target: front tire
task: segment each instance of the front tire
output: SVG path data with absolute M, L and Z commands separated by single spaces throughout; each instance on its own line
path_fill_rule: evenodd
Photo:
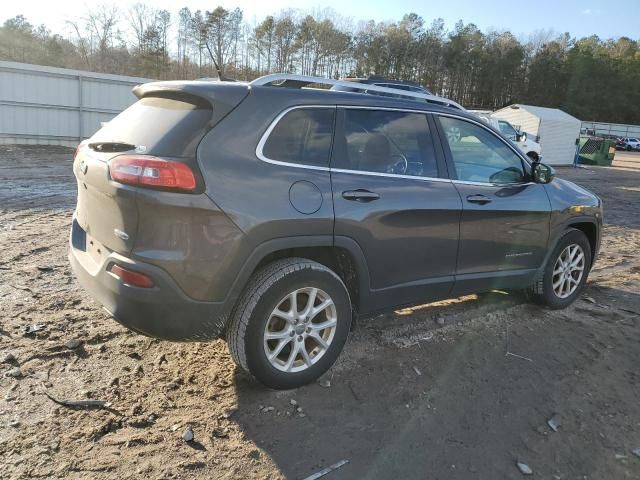
M 266 386 L 276 389 L 291 389 L 313 382 L 331 367 L 341 352 L 349 333 L 351 321 L 351 304 L 348 290 L 338 275 L 328 268 L 316 262 L 301 258 L 291 258 L 276 261 L 265 266 L 252 276 L 231 317 L 227 332 L 227 340 L 231 354 L 237 364 Z
M 592 255 L 590 244 L 586 236 L 582 231 L 575 229 L 570 229 L 558 242 L 547 263 L 542 276 L 532 288 L 532 294 L 533 300 L 552 309 L 564 309 L 577 299 L 584 287 L 591 267 Z

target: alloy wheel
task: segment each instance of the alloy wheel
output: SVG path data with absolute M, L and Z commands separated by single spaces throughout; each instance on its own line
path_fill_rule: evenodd
M 585 271 L 585 255 L 581 246 L 577 244 L 571 244 L 564 249 L 557 259 L 552 274 L 552 285 L 554 293 L 558 298 L 565 299 L 574 293 L 578 287 Z
M 299 372 L 307 369 L 319 361 L 329 348 L 336 333 L 337 319 L 337 311 L 334 302 L 326 292 L 318 288 L 312 287 L 304 287 L 291 292 L 281 299 L 271 313 L 264 330 L 263 340 L 265 353 L 270 364 L 278 370 L 286 372 Z

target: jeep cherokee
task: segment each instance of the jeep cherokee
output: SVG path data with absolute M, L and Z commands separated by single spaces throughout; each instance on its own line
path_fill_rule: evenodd
M 394 90 L 365 84 L 378 95 L 311 88 L 323 83 L 334 87 L 340 81 L 276 74 L 248 83 L 196 81 L 157 82 L 138 86 L 133 90 L 139 100 L 78 146 L 73 165 L 79 195 L 72 222 L 70 260 L 79 281 L 119 322 L 138 333 L 174 341 L 203 341 L 225 337 L 235 362 L 269 388 L 293 388 L 313 381 L 333 365 L 345 343 L 353 316 L 364 316 L 445 298 L 495 289 L 526 289 L 535 300 L 551 308 L 565 308 L 581 293 L 601 242 L 602 206 L 598 196 L 572 183 L 555 177 L 552 168 L 527 158 L 501 133 L 447 99 L 426 94 Z

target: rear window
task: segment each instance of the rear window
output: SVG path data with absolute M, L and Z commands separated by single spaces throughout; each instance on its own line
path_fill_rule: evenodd
M 91 142 L 118 142 L 127 143 L 141 147 L 145 147 L 144 153 L 148 154 L 175 157 L 194 157 L 196 147 L 206 132 L 207 126 L 212 114 L 211 105 L 204 101 L 158 97 L 145 97 L 128 108 L 111 120 L 91 138 Z
M 263 147 L 262 153 L 267 159 L 311 166 L 328 166 L 331 149 L 335 112 L 335 108 L 303 108 L 290 111 L 275 125 Z

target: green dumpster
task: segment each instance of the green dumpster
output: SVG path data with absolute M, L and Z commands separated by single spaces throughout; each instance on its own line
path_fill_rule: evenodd
M 615 141 L 610 139 L 606 139 L 599 137 L 580 137 L 579 164 L 592 165 L 611 166 L 615 153 Z

